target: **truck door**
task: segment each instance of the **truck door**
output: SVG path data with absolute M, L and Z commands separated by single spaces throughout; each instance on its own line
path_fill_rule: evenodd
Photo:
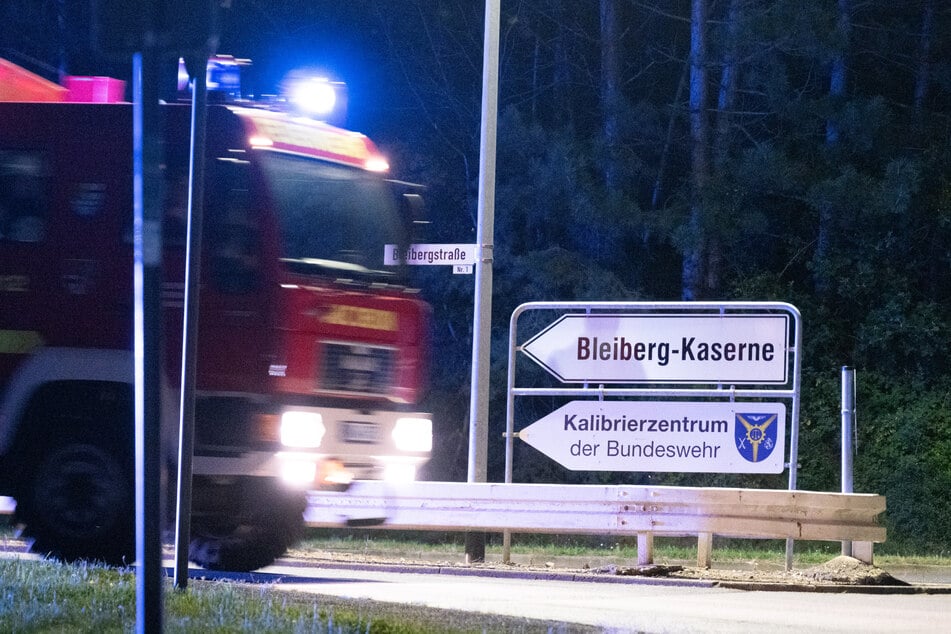
M 126 350 L 132 347 L 132 186 L 131 141 L 127 132 L 128 108 L 104 106 L 89 108 L 93 112 L 62 130 L 63 141 L 58 144 L 56 195 L 57 218 L 50 228 L 50 237 L 57 250 L 55 267 L 58 327 L 73 338 L 75 346 Z
M 52 299 L 48 294 L 50 283 L 50 250 L 48 233 L 52 209 L 52 187 L 50 153 L 44 150 L 21 148 L 0 148 L 0 308 L 0 382 L 10 374 L 26 353 L 43 342 L 46 329 L 43 322 L 43 306 L 52 309 Z
M 271 290 L 265 282 L 267 266 L 263 256 L 263 244 L 260 215 L 255 213 L 249 163 L 230 159 L 217 159 L 210 162 L 208 172 L 208 193 L 204 229 L 202 284 L 199 343 L 199 375 L 207 383 L 199 388 L 208 389 L 262 393 L 265 388 L 268 364 L 266 353 L 271 335 L 268 325 L 269 304 L 267 297 Z

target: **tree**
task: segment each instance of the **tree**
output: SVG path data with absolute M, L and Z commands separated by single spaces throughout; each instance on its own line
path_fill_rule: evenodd
M 691 0 L 691 20 L 689 102 L 691 170 L 691 183 L 689 201 L 689 218 L 686 234 L 683 262 L 682 299 L 689 301 L 700 297 L 706 241 L 704 221 L 703 194 L 709 179 L 709 129 L 707 109 L 708 78 L 707 27 L 708 5 L 706 0 Z
M 620 105 L 621 101 L 618 50 L 618 31 L 616 13 L 616 0 L 600 0 L 600 9 L 601 80 L 600 85 L 602 120 L 602 135 L 605 148 L 604 183 L 610 191 L 618 188 L 619 170 L 620 120 Z

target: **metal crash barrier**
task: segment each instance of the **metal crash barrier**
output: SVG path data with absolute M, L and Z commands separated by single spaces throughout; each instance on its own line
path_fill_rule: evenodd
M 305 520 L 310 527 L 364 526 L 395 530 L 464 531 L 475 529 L 493 532 L 637 536 L 637 564 L 653 564 L 653 537 L 658 536 L 698 536 L 698 566 L 710 567 L 713 536 L 759 539 L 783 539 L 854 542 L 852 556 L 866 563 L 873 564 L 873 544 L 885 542 L 886 530 L 878 522 L 887 505 L 884 495 L 866 494 L 754 489 L 578 485 L 426 482 L 392 484 L 381 481 L 356 481 L 347 492 L 310 491 Z M 11 513 L 14 506 L 10 498 L 0 498 L 0 513 Z
M 496 532 L 562 534 L 623 535 L 637 536 L 637 564 L 653 564 L 653 537 L 658 536 L 698 536 L 698 566 L 710 567 L 713 536 L 758 539 L 784 539 L 853 542 L 853 557 L 871 565 L 874 543 L 885 542 L 886 530 L 877 520 L 887 507 L 884 495 L 753 489 L 489 483 L 422 482 L 394 484 L 378 481 L 358 481 L 345 493 L 311 491 L 305 519 L 310 527 L 334 527 L 342 524 L 374 526 L 384 529 L 452 531 L 481 530 Z

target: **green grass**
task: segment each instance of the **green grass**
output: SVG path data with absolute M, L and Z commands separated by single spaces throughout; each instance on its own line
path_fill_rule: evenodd
M 596 629 L 523 619 L 329 597 L 277 590 L 267 585 L 193 581 L 185 591 L 174 590 L 168 582 L 165 591 L 164 632 L 238 633 L 276 633 L 293 632 L 351 634 L 419 634 L 433 632 L 461 633 L 476 632 L 592 632 Z M 105 634 L 129 632 L 135 630 L 135 571 L 128 569 L 115 569 L 92 564 L 65 564 L 49 561 L 0 559 L 0 632 L 20 633 Z
M 464 559 L 464 533 L 420 531 L 395 531 L 375 529 L 308 529 L 305 539 L 291 552 L 304 556 L 315 551 L 413 558 L 444 559 L 452 561 Z M 605 558 L 635 561 L 637 556 L 635 537 L 528 534 L 519 534 L 512 537 L 511 550 L 513 556 L 530 556 L 537 560 L 571 557 L 596 559 Z M 756 561 L 782 563 L 785 559 L 785 540 L 750 540 L 714 537 L 713 561 L 723 563 Z M 951 551 L 926 551 L 913 543 L 889 541 L 875 545 L 876 565 L 920 565 L 951 566 Z M 659 562 L 691 562 L 696 560 L 696 540 L 692 538 L 669 538 L 659 537 L 655 539 L 655 560 Z M 821 541 L 795 541 L 793 566 L 812 565 L 825 562 L 840 553 L 840 543 Z M 486 555 L 500 560 L 502 552 L 502 534 L 488 533 L 486 537 Z M 14 537 L 14 529 L 0 519 L 0 541 Z
M 436 533 L 420 531 L 405 531 L 342 529 L 310 529 L 304 541 L 293 552 L 304 556 L 315 551 L 348 553 L 357 555 L 456 560 L 464 559 L 464 537 L 462 533 Z M 594 561 L 607 559 L 637 561 L 636 538 L 612 536 L 564 536 L 520 534 L 511 536 L 511 552 L 514 558 L 520 555 L 538 561 L 561 558 L 589 559 Z M 785 563 L 786 540 L 757 540 L 714 537 L 713 561 L 724 564 L 734 562 Z M 930 553 L 916 550 L 914 544 L 887 543 L 875 545 L 875 560 L 877 565 L 930 565 L 951 566 L 951 552 Z M 697 554 L 696 538 L 656 537 L 654 544 L 654 559 L 658 562 L 695 562 Z M 793 563 L 795 567 L 819 564 L 839 555 L 842 549 L 839 542 L 815 541 L 795 541 Z M 503 552 L 501 534 L 486 534 L 486 560 L 500 560 Z

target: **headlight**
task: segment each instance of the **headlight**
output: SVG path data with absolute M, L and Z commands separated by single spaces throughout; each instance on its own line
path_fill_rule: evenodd
M 430 452 L 432 448 L 432 421 L 428 419 L 407 417 L 398 419 L 391 435 L 398 450 L 410 452 Z
M 306 448 L 314 448 L 319 447 L 325 434 L 326 429 L 322 421 L 322 415 L 316 412 L 296 411 L 285 411 L 281 417 L 280 436 L 282 444 L 287 447 Z

